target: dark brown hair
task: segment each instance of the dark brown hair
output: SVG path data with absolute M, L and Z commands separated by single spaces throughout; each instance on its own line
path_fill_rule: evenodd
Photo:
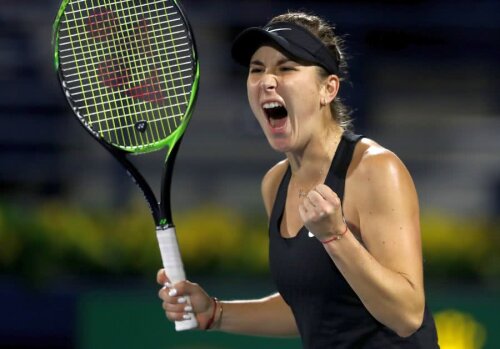
M 289 12 L 277 16 L 271 19 L 268 24 L 279 22 L 288 22 L 300 25 L 308 30 L 320 39 L 327 48 L 338 58 L 339 76 L 340 81 L 346 81 L 348 76 L 346 56 L 344 52 L 344 39 L 338 35 L 335 34 L 334 27 L 321 18 L 315 15 L 303 12 Z M 351 110 L 342 102 L 341 98 L 337 96 L 330 106 L 332 114 L 336 120 L 343 128 L 347 129 L 352 127 Z M 326 78 L 329 74 L 325 69 L 318 67 L 321 78 Z

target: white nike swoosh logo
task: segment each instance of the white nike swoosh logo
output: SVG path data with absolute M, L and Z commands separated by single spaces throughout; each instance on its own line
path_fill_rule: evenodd
M 293 30 L 290 28 L 278 28 L 274 29 L 269 29 L 266 31 L 271 32 L 279 31 L 288 30 Z
M 309 237 L 311 238 L 315 237 L 315 235 L 309 231 L 308 234 Z

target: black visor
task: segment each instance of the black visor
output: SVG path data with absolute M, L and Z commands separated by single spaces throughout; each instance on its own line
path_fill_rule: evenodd
M 285 22 L 276 22 L 262 28 L 258 27 L 248 28 L 238 35 L 233 44 L 231 51 L 232 56 L 235 61 L 245 66 L 249 66 L 251 57 L 259 47 L 268 44 L 275 46 L 289 58 L 314 64 L 323 67 L 329 74 L 338 74 L 338 58 L 314 35 L 302 26 L 293 23 Z

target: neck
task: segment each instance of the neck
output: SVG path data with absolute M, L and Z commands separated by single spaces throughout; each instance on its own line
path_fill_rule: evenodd
M 311 185 L 313 186 L 323 182 L 326 176 L 334 155 L 340 141 L 344 129 L 336 124 L 335 127 L 327 128 L 323 134 L 310 140 L 302 150 L 301 152 L 295 153 L 287 153 L 287 156 L 295 183 L 306 186 Z

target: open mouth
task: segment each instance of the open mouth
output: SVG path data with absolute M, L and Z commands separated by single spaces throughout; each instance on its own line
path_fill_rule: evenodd
M 271 103 L 266 103 L 262 106 L 267 117 L 269 123 L 272 128 L 278 128 L 282 127 L 286 124 L 287 120 L 288 113 L 286 109 L 283 105 L 278 102 L 269 102 Z

